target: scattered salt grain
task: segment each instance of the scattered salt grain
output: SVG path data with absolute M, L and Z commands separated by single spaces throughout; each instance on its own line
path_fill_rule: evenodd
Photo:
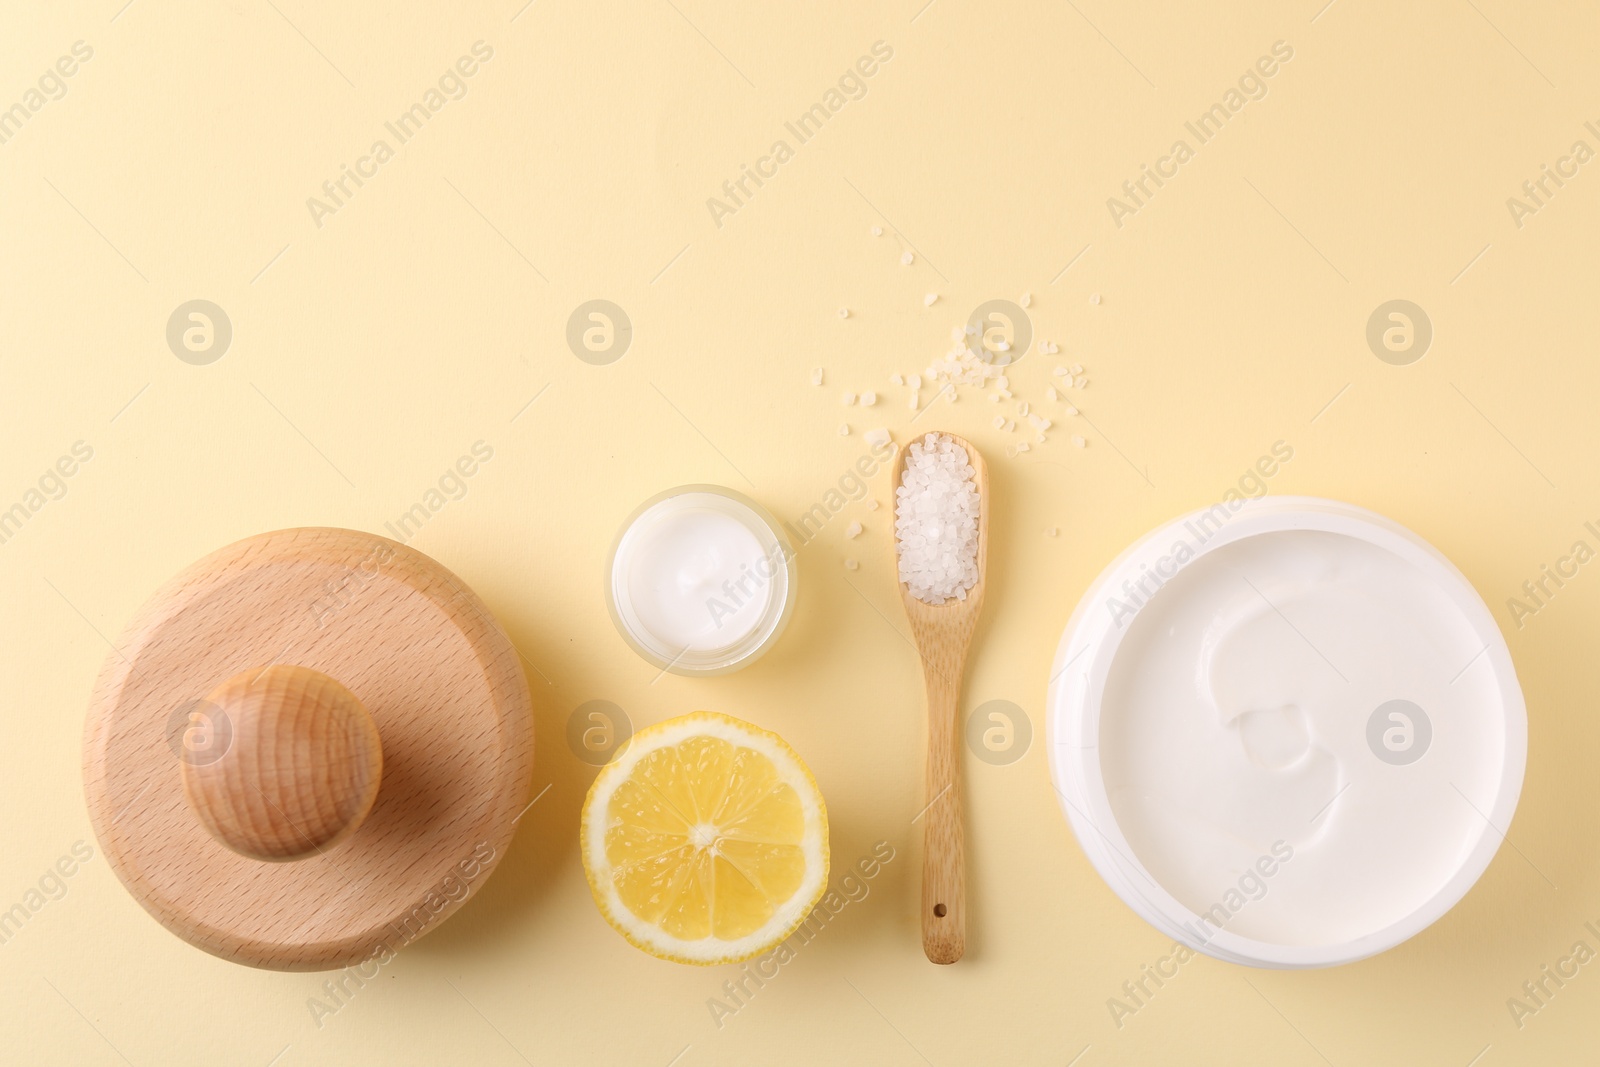
M 1082 375 L 1084 370 L 1081 364 L 1074 363 L 1071 368 L 1071 373 L 1074 375 Z
M 1074 435 L 1072 438 L 1072 442 L 1076 447 L 1081 448 L 1086 447 L 1086 441 L 1082 436 Z
M 866 431 L 863 436 L 867 444 L 875 448 L 880 448 L 889 444 L 891 440 L 890 432 L 885 428 L 878 428 Z
M 1047 442 L 1047 435 L 1042 432 L 1038 434 L 1036 439 L 1038 444 L 1043 444 Z
M 912 252 L 907 251 L 902 254 L 900 261 L 904 265 L 911 265 L 914 261 L 914 256 Z
M 962 342 L 966 335 L 965 331 L 961 326 L 952 327 L 951 334 L 952 341 L 957 342 Z
M 1007 419 L 1005 428 L 1007 432 L 1011 432 L 1015 430 L 1015 420 Z
M 1005 390 L 1009 388 L 1009 379 L 1007 375 L 1002 374 L 994 377 L 994 383 L 998 389 Z
M 821 386 L 824 382 L 824 369 L 820 367 L 815 367 L 811 373 L 811 381 L 814 386 Z
M 1056 402 L 1060 400 L 1060 395 L 1053 386 L 1048 386 L 1046 389 L 1046 396 L 1049 401 Z
M 861 394 L 859 398 L 859 403 L 863 406 L 872 406 L 876 404 L 877 397 L 875 392 L 869 391 Z
M 883 228 L 879 226 L 873 226 L 871 229 L 871 234 L 876 237 L 883 235 Z
M 845 568 L 849 570 L 854 571 L 859 568 L 859 563 L 854 559 L 845 559 L 844 564 Z
M 922 382 L 921 376 L 913 374 L 908 380 L 908 383 L 913 390 L 917 390 L 921 388 Z
M 988 399 L 992 403 L 998 403 L 1002 398 L 997 394 L 991 394 Z
M 862 527 L 859 521 L 853 521 L 846 529 L 844 536 L 849 539 L 853 539 L 859 535 L 862 531 Z
M 852 406 L 856 401 L 856 394 L 849 392 L 847 392 L 842 395 L 841 401 L 843 406 Z
M 1069 416 L 1077 416 L 1079 413 L 1078 409 L 1074 406 L 1068 405 L 1065 409 L 1065 413 Z
M 1053 374 L 1058 377 L 1070 378 L 1071 373 L 1067 367 L 1058 364 L 1053 370 Z
M 938 605 L 953 597 L 964 601 L 977 580 L 978 525 L 980 502 L 970 455 L 948 435 L 931 433 L 910 445 L 896 498 L 896 534 L 899 578 L 916 599 Z
M 938 294 L 932 292 L 925 294 L 924 299 L 925 306 L 932 306 L 939 298 Z
M 841 319 L 849 318 L 850 310 L 846 307 L 840 307 L 838 310 L 838 314 Z
M 1019 302 L 1021 307 L 1026 308 L 1031 307 L 1031 293 L 1027 292 L 1024 292 L 1021 297 Z
M 1022 416 L 1028 416 L 1030 412 L 1030 405 L 1025 401 L 1020 401 L 1018 404 L 1018 414 Z
M 875 499 L 869 499 L 866 504 L 867 510 L 872 511 L 878 510 L 880 506 L 878 501 Z
M 1016 447 L 1016 451 L 1020 453 L 1029 451 L 1031 446 L 1026 442 L 1019 442 Z
M 915 390 L 913 390 L 910 395 L 908 405 L 910 409 L 917 410 L 920 408 L 919 393 Z
M 850 428 L 848 424 L 841 424 L 839 427 L 838 432 L 840 436 L 848 436 L 850 432 Z
M 1101 302 L 1101 295 L 1097 293 L 1090 296 L 1090 302 L 1095 305 L 1099 305 Z
M 905 384 L 905 378 L 900 374 L 898 373 L 891 375 L 890 380 L 892 385 L 900 386 Z
M 992 422 L 993 426 L 997 429 L 1003 429 L 1005 424 L 1005 418 L 1002 416 L 996 415 Z
M 1048 536 L 1053 537 L 1058 536 L 1059 530 L 1056 526 L 1052 526 L 1047 528 L 1046 532 Z
M 958 398 L 958 393 L 953 385 L 946 385 L 943 390 L 943 394 L 948 403 L 955 403 Z

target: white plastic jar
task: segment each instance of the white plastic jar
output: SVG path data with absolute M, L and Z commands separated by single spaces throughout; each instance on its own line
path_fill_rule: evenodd
M 741 668 L 763 654 L 777 640 L 792 613 L 797 571 L 793 547 L 772 515 L 744 495 L 722 487 L 697 484 L 672 488 L 645 501 L 624 523 L 607 561 L 607 606 L 621 636 L 637 653 L 663 670 L 686 675 L 715 675 Z
M 1508 649 L 1483 600 L 1447 558 L 1409 530 L 1353 505 L 1312 498 L 1266 498 L 1213 507 L 1175 520 L 1143 537 L 1107 568 L 1082 599 L 1058 647 L 1048 699 L 1051 774 L 1065 814 L 1093 865 L 1130 908 L 1175 940 L 1220 959 L 1263 967 L 1304 968 L 1351 962 L 1397 945 L 1438 920 L 1471 888 L 1495 854 L 1516 809 L 1526 762 L 1526 711 Z

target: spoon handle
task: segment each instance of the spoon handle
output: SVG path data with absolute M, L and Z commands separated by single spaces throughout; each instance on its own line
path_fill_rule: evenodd
M 922 891 L 922 936 L 926 958 L 937 964 L 952 964 L 963 956 L 965 945 L 964 892 L 964 856 L 958 742 L 959 738 L 958 709 L 962 664 L 959 656 L 941 656 L 925 662 L 929 733 L 927 756 L 926 793 L 928 800 L 924 813 L 924 853 Z

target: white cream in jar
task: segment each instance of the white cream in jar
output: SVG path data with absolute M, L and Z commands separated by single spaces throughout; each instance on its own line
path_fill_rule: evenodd
M 745 665 L 766 650 L 780 633 L 791 612 L 795 573 L 793 548 L 770 515 L 743 495 L 717 486 L 691 485 L 669 490 L 644 503 L 626 522 L 614 545 L 608 570 L 607 602 L 619 631 L 636 652 L 663 669 L 685 674 L 717 674 Z
M 1051 689 L 1052 768 L 1062 803 L 1086 851 L 1117 892 L 1148 920 L 1197 949 L 1234 962 L 1293 967 L 1345 962 L 1390 947 L 1432 923 L 1469 889 L 1495 852 L 1520 793 L 1526 746 L 1526 714 L 1504 642 L 1477 593 L 1441 554 L 1404 529 L 1357 508 L 1328 501 L 1287 499 L 1220 507 L 1174 522 L 1135 545 L 1090 589 L 1063 640 Z

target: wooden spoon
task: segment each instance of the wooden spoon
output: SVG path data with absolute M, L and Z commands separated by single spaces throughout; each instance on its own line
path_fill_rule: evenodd
M 959 760 L 960 725 L 958 711 L 965 660 L 983 600 L 989 506 L 986 467 L 980 453 L 961 437 L 947 434 L 968 455 L 980 501 L 976 558 L 978 578 L 964 600 L 948 599 L 938 606 L 918 599 L 900 582 L 901 597 L 922 663 L 927 697 L 929 738 L 927 751 L 925 824 L 921 920 L 924 950 L 930 962 L 947 965 L 960 959 L 965 949 L 964 893 L 964 861 Z M 892 484 L 897 494 L 901 485 L 910 444 L 899 449 L 892 471 Z M 897 537 L 894 550 L 898 577 L 899 545 Z

